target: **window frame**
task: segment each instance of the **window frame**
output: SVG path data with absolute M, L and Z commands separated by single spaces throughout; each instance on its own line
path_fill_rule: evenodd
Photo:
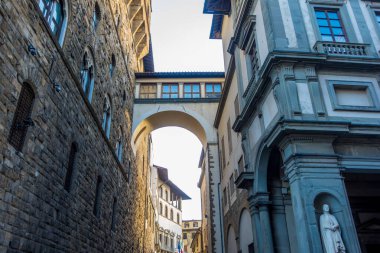
M 157 97 L 157 84 L 153 83 L 140 83 L 139 92 L 139 99 L 156 99 Z M 143 89 L 141 88 L 145 87 L 154 87 L 154 94 L 152 90 L 152 92 L 142 92 Z
M 211 82 L 209 83 L 205 83 L 205 97 L 208 98 L 219 98 L 221 97 L 223 88 L 221 83 L 216 83 L 218 82 L 213 83 Z M 207 86 L 208 86 L 211 85 L 212 87 L 212 92 L 208 92 L 207 90 Z M 215 86 L 220 86 L 220 92 L 215 92 Z
M 328 93 L 329 93 L 332 109 L 338 111 L 369 111 L 376 112 L 380 111 L 380 102 L 376 93 L 373 82 L 353 81 L 332 80 L 328 80 L 327 83 Z M 368 106 L 346 105 L 342 105 L 338 103 L 338 99 L 335 90 L 336 87 L 340 87 L 349 90 L 366 90 L 370 100 L 371 98 L 372 106 Z
M 350 41 L 348 37 L 348 35 L 340 9 L 325 7 L 315 7 L 314 10 L 316 24 L 317 24 L 320 37 L 321 41 L 327 42 L 340 43 L 350 43 Z M 328 17 L 328 12 L 336 12 L 338 19 L 341 24 L 341 27 L 335 27 L 342 29 L 343 33 L 343 38 L 344 36 L 345 41 L 336 41 L 335 34 L 334 36 L 333 29 L 334 28 L 331 24 L 331 21 L 329 15 Z M 323 40 L 322 37 L 322 33 L 320 29 L 321 28 L 318 22 L 318 18 L 316 14 L 317 11 L 325 13 L 326 19 L 328 26 L 326 26 L 329 30 L 331 34 L 330 36 L 332 37 L 333 41 Z
M 201 98 L 201 87 L 200 83 L 184 83 L 183 86 L 183 98 L 188 99 L 197 99 Z M 186 91 L 186 87 L 190 87 L 190 92 L 188 92 Z M 194 87 L 198 87 L 198 92 L 196 92 L 194 91 Z M 190 97 L 186 97 L 186 95 L 190 95 Z M 198 95 L 198 97 L 194 97 L 194 95 Z
M 164 99 L 178 99 L 179 97 L 179 84 L 177 83 L 163 83 L 161 87 L 161 98 Z M 164 92 L 164 87 L 167 86 L 169 87 L 169 92 Z M 172 87 L 176 87 L 177 91 L 176 92 L 172 92 Z M 168 95 L 168 97 L 164 97 L 164 95 Z M 173 95 L 176 95 L 176 97 L 173 97 Z
M 82 59 L 82 64 L 80 72 L 80 80 L 83 92 L 88 101 L 91 103 L 92 99 L 93 92 L 95 84 L 95 77 L 96 73 L 94 57 L 91 50 L 87 47 L 84 52 Z
M 45 21 L 49 31 L 53 37 L 57 40 L 58 43 L 62 48 L 67 28 L 68 18 L 68 5 L 67 0 L 51 0 L 51 3 L 46 3 L 46 0 L 39 0 L 37 4 L 40 12 L 44 20 Z M 55 32 L 53 31 L 51 26 L 52 18 L 55 15 L 52 15 L 53 10 L 54 2 L 59 2 L 61 5 L 61 21 L 58 26 L 55 24 L 58 28 Z M 44 7 L 41 6 L 41 2 L 42 3 Z M 40 9 L 43 8 L 45 9 Z M 46 9 L 46 14 L 45 12 Z
M 25 82 L 22 85 L 20 93 L 17 102 L 12 121 L 11 129 L 10 129 L 8 137 L 8 141 L 18 152 L 22 152 L 22 150 L 28 135 L 28 131 L 29 127 L 34 125 L 32 118 L 34 103 L 35 105 L 36 96 L 35 92 L 32 86 L 29 83 Z M 21 135 L 18 140 L 17 135 Z
M 316 37 L 316 42 L 321 41 L 322 41 L 321 35 L 317 21 L 317 19 L 315 11 L 316 8 L 338 10 L 341 18 L 342 24 L 345 28 L 346 33 L 348 40 L 346 43 L 351 43 L 358 42 L 355 32 L 351 24 L 350 16 L 349 16 L 346 5 L 344 4 L 346 3 L 341 0 L 337 0 L 337 2 L 331 3 L 312 2 L 308 4 L 308 8 L 311 22 L 312 25 L 314 30 L 314 34 Z M 330 42 L 333 43 L 335 42 Z

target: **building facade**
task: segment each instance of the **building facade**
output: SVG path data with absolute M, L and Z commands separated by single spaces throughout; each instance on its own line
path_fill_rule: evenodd
M 143 60 L 149 49 L 150 1 L 90 1 L 46 0 L 14 1 L 6 0 L 0 2 L 0 144 L 0 188 L 1 252 L 142 252 L 144 244 L 141 236 L 144 227 L 136 214 L 140 212 L 140 205 L 145 199 L 138 194 L 145 191 L 137 181 L 136 163 L 131 146 L 131 127 L 133 105 L 134 71 L 144 71 Z
M 152 185 L 158 190 L 155 192 L 159 195 L 152 198 L 157 200 L 156 204 L 158 212 L 158 229 L 156 232 L 158 247 L 157 252 L 164 253 L 177 253 L 178 245 L 182 239 L 182 201 L 191 199 L 184 192 L 169 179 L 168 173 L 168 169 L 153 164 L 152 169 Z
M 202 253 L 202 237 L 201 232 L 202 234 L 202 229 L 200 228 L 199 227 L 191 243 L 190 247 L 193 253 Z
M 323 206 L 328 204 L 331 213 L 336 219 L 342 239 L 339 243 L 348 252 L 380 252 L 380 242 L 377 227 L 380 211 L 378 202 L 380 191 L 376 185 L 380 181 L 379 138 L 379 83 L 380 45 L 379 2 L 358 0 L 336 1 L 245 0 L 233 1 L 206 0 L 204 12 L 214 14 L 210 37 L 214 39 L 222 39 L 226 72 L 226 80 L 215 123 L 219 131 L 221 161 L 225 160 L 227 168 L 222 172 L 223 199 L 224 205 L 224 239 L 226 252 L 326 252 L 322 235 L 324 231 L 320 224 Z M 233 173 L 228 167 L 228 160 L 233 162 L 236 173 L 232 180 L 238 189 L 243 189 L 244 199 L 236 205 L 241 212 L 239 219 L 245 222 L 238 222 L 228 213 L 237 190 L 228 190 L 227 182 Z M 240 155 L 234 152 L 234 139 L 241 143 L 244 166 L 239 166 L 235 159 Z M 251 221 L 251 232 L 241 225 Z M 233 151 L 223 150 L 223 146 L 232 146 Z M 228 139 L 222 136 L 232 136 L 232 142 Z M 237 133 L 229 133 L 231 128 Z
M 201 228 L 201 220 L 183 220 L 182 225 L 182 231 L 183 245 L 184 253 L 194 253 L 194 252 L 191 246 L 194 239 L 198 230 Z

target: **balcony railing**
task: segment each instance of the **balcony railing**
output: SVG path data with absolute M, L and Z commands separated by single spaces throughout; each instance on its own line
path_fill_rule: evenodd
M 370 56 L 368 48 L 369 48 L 369 44 L 357 43 L 332 42 L 318 41 L 317 41 L 314 47 L 314 51 L 315 50 L 319 53 L 324 53 L 328 55 L 337 56 L 349 56 L 366 57 Z

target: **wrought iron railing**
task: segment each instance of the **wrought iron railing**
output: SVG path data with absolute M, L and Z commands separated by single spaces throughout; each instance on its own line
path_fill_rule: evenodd
M 334 42 L 317 41 L 314 47 L 314 51 L 315 50 L 319 53 L 324 53 L 329 55 L 340 56 L 338 55 L 345 56 L 358 56 L 365 57 L 369 56 L 369 50 L 368 52 L 369 44 L 357 43 Z

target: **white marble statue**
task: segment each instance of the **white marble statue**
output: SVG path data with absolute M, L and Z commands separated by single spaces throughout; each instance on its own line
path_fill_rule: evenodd
M 339 224 L 336 218 L 331 214 L 330 213 L 330 209 L 328 205 L 324 203 L 323 208 L 323 213 L 320 217 L 320 227 L 322 239 L 325 251 L 325 253 L 345 253 L 346 251 L 341 235 L 340 230 Z

